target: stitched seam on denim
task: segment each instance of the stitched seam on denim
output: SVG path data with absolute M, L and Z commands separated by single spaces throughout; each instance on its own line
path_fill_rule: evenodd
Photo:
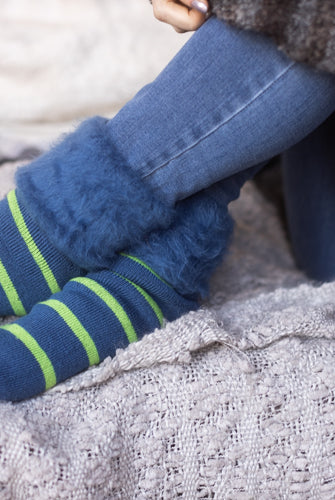
M 177 154 L 162 164 L 158 166 L 153 170 L 142 177 L 145 179 L 158 171 L 162 168 L 167 165 L 174 160 L 180 157 L 195 147 L 204 140 L 217 131 L 217 130 L 226 125 L 233 119 L 237 116 L 244 111 L 258 99 L 261 97 L 289 71 L 294 66 L 298 63 L 293 62 L 282 72 L 264 88 L 262 90 L 259 94 L 255 95 L 252 100 L 251 100 L 237 111 L 225 121 L 216 126 L 193 144 L 181 152 Z

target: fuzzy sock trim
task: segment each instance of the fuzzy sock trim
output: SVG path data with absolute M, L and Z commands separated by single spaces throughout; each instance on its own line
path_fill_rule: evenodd
M 18 198 L 55 247 L 77 265 L 91 271 L 109 267 L 118 251 L 143 241 L 146 235 L 154 229 L 168 227 L 172 222 L 174 210 L 159 199 L 150 186 L 145 184 L 137 173 L 128 166 L 113 142 L 108 127 L 108 120 L 100 117 L 95 117 L 83 122 L 76 131 L 67 136 L 49 151 L 28 165 L 19 169 L 16 176 Z
M 211 196 L 214 189 L 203 191 L 176 204 L 176 217 L 172 225 L 167 230 L 159 230 L 152 232 L 146 242 L 131 249 L 131 254 L 145 261 L 148 266 L 152 268 L 180 294 L 191 299 L 204 298 L 208 295 L 210 278 L 213 272 L 221 262 L 228 249 L 233 230 L 233 222 L 224 200 Z

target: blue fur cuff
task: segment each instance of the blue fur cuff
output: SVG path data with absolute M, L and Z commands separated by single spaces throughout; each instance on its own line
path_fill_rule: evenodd
M 89 270 L 96 270 L 109 267 L 116 252 L 143 241 L 145 235 L 154 229 L 168 227 L 172 222 L 174 210 L 163 203 L 148 185 L 143 182 L 136 172 L 130 169 L 111 140 L 107 125 L 109 120 L 99 117 L 95 117 L 83 122 L 76 131 L 66 137 L 49 151 L 28 165 L 19 169 L 16 177 L 18 190 L 18 196 L 30 214 L 55 247 L 80 267 Z

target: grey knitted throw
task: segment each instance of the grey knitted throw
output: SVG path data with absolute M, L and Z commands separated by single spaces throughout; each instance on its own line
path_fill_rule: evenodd
M 248 184 L 233 208 L 237 222 L 234 242 L 230 255 L 213 280 L 211 300 L 198 312 L 190 314 L 152 334 L 100 365 L 35 399 L 18 404 L 0 403 L 0 499 L 97 499 L 213 499 L 330 499 L 335 497 L 335 400 L 334 396 L 335 380 L 334 360 L 335 348 L 335 284 L 317 285 L 308 282 L 295 268 L 274 206 L 266 201 L 252 184 Z

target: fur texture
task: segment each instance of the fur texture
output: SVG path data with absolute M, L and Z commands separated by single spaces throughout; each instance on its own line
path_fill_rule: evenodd
M 241 28 L 255 30 L 270 35 L 281 49 L 294 60 L 311 64 L 320 69 L 335 73 L 335 2 L 331 0 L 211 0 L 212 11 L 220 19 Z
M 192 299 L 200 297 L 204 298 L 208 292 L 208 287 L 211 274 L 221 261 L 226 251 L 232 232 L 233 223 L 229 214 L 212 199 L 202 193 L 179 203 L 177 207 L 178 215 L 174 224 L 168 229 L 164 231 L 160 230 L 152 234 L 149 241 L 132 253 L 141 258 L 151 267 L 179 293 Z
M 158 228 L 169 227 L 175 211 L 160 201 L 150 187 L 144 184 L 135 172 L 128 167 L 111 140 L 107 126 L 108 120 L 99 117 L 95 117 L 82 123 L 80 127 L 52 149 L 27 166 L 19 169 L 17 176 L 18 196 L 32 217 L 46 234 L 53 245 L 79 266 L 87 270 L 98 270 L 110 266 L 116 252 L 142 241 L 149 232 Z
M 258 166 L 246 170 L 228 178 L 197 194 L 176 204 L 176 218 L 173 224 L 166 230 L 160 230 L 152 233 L 146 243 L 136 248 L 131 248 L 131 253 L 142 259 L 150 266 L 179 293 L 192 299 L 207 297 L 210 278 L 213 272 L 222 260 L 228 249 L 233 229 L 233 222 L 227 207 L 229 202 L 238 197 L 242 186 L 249 179 L 262 167 Z

